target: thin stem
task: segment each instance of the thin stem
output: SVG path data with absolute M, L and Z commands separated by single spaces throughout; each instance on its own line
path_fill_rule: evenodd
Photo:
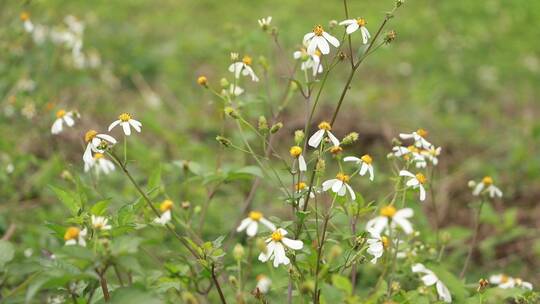
M 101 288 L 103 293 L 104 299 L 107 303 L 110 299 L 110 296 L 107 284 L 107 282 L 104 275 L 107 269 L 108 269 L 108 265 L 100 272 L 98 268 L 95 269 L 95 270 L 99 277 L 100 281 Z
M 118 279 L 121 286 L 124 287 L 124 285 L 122 277 L 120 273 L 116 264 L 113 264 L 113 268 Z
M 337 193 L 335 193 L 331 205 L 325 215 L 322 229 L 321 238 L 318 244 L 317 256 L 315 274 L 315 283 L 313 299 L 313 304 L 319 303 L 320 290 L 318 290 L 319 276 L 320 266 L 321 264 L 322 252 L 324 245 L 327 232 L 328 225 L 334 203 L 337 197 Z
M 215 266 L 216 265 L 212 264 L 211 269 L 211 275 L 219 295 L 221 300 L 222 304 L 226 304 L 227 303 L 224 296 L 220 285 L 215 273 Z
M 480 217 L 482 209 L 483 206 L 485 202 L 485 198 L 482 198 L 481 202 L 475 217 L 475 224 L 473 238 L 468 250 L 468 253 L 463 266 L 462 270 L 460 274 L 460 279 L 464 279 L 463 278 L 467 270 L 473 251 L 476 246 L 478 236 L 479 232 L 480 222 Z

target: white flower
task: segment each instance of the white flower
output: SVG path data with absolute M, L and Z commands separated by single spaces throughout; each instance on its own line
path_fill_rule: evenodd
M 246 230 L 246 234 L 251 237 L 256 236 L 258 229 L 258 223 L 260 222 L 265 226 L 272 231 L 276 229 L 275 225 L 263 217 L 263 213 L 256 211 L 251 211 L 247 218 L 243 219 L 240 224 L 237 228 L 237 232 L 242 232 L 240 231 Z
M 405 139 L 413 139 L 414 141 L 415 146 L 425 149 L 430 149 L 432 146 L 432 144 L 428 142 L 425 138 L 426 137 L 428 133 L 426 130 L 422 129 L 418 129 L 417 131 L 410 133 L 401 133 L 399 134 L 400 138 Z
M 256 278 L 257 282 L 256 287 L 259 291 L 260 293 L 267 294 L 270 289 L 272 282 L 267 276 L 263 275 L 258 275 Z
M 268 28 L 270 25 L 273 17 L 269 16 L 268 17 L 259 19 L 258 22 L 259 26 L 264 30 L 268 29 Z
M 373 230 L 375 229 L 371 229 L 367 231 L 370 233 L 370 239 L 369 237 L 367 241 L 368 247 L 367 252 L 371 255 L 373 256 L 371 263 L 376 264 L 377 260 L 383 255 L 385 248 L 388 248 L 389 244 L 389 239 L 385 236 L 381 236 L 379 231 Z
M 392 149 L 393 155 L 397 157 L 401 157 L 409 154 L 410 153 L 411 153 L 410 149 L 406 148 L 408 147 L 400 146 L 394 146 Z
M 301 191 L 307 190 L 307 184 L 304 182 L 300 182 L 295 185 L 296 192 L 294 193 L 299 194 L 303 192 Z M 304 195 L 298 199 L 298 208 L 303 210 L 305 202 Z M 312 191 L 310 191 L 309 197 L 313 199 L 314 197 L 315 199 L 315 191 L 313 188 Z
M 77 116 L 77 114 L 73 112 L 69 111 L 68 112 L 62 109 L 58 111 L 57 110 L 56 116 L 57 118 L 53 124 L 51 128 L 51 133 L 54 134 L 58 134 L 62 132 L 63 130 L 63 126 L 64 122 L 68 127 L 71 127 L 75 125 L 74 116 Z
M 389 229 L 390 226 L 393 230 L 398 225 L 406 234 L 411 234 L 413 231 L 412 225 L 407 218 L 413 217 L 413 210 L 410 208 L 405 208 L 398 211 L 394 206 L 390 205 L 385 207 L 381 208 L 380 212 L 380 216 L 374 218 L 368 221 L 366 225 L 366 230 L 371 232 L 374 234 L 380 234 L 384 231 Z
M 303 39 L 304 44 L 308 46 L 306 51 L 310 54 L 314 54 L 317 47 L 321 52 L 323 54 L 329 54 L 330 50 L 328 42 L 335 47 L 339 47 L 340 43 L 336 38 L 325 32 L 321 25 L 316 25 L 312 32 L 306 34 Z
M 364 176 L 368 171 L 369 173 L 369 177 L 372 182 L 374 178 L 374 172 L 373 168 L 372 163 L 373 160 L 371 156 L 367 154 L 366 154 L 359 158 L 351 156 L 345 157 L 343 160 L 346 162 L 354 162 L 359 165 L 360 165 L 360 168 L 359 175 Z
M 298 160 L 298 165 L 299 171 L 304 172 L 307 170 L 307 165 L 304 158 L 302 154 L 302 148 L 298 146 L 294 146 L 290 148 L 290 155 L 294 158 Z
M 415 189 L 419 189 L 420 193 L 420 201 L 424 201 L 426 197 L 426 193 L 425 189 L 423 185 L 427 182 L 427 178 L 421 173 L 417 173 L 416 175 L 406 170 L 401 170 L 399 173 L 400 176 L 410 177 L 410 179 L 406 182 L 406 186 Z
M 324 121 L 318 125 L 319 130 L 312 135 L 309 139 L 308 142 L 309 146 L 314 147 L 312 148 L 317 148 L 326 134 L 334 146 L 339 146 L 340 144 L 338 139 L 330 132 L 331 128 L 331 126 L 328 122 Z
M 109 160 L 104 157 L 104 154 L 100 153 L 94 153 L 93 158 L 88 162 L 85 161 L 84 170 L 86 172 L 88 172 L 91 168 L 95 168 L 96 174 L 98 175 L 102 172 L 107 175 L 108 174 L 115 170 L 115 166 L 113 162 Z
M 323 72 L 323 67 L 320 58 L 321 54 L 319 50 L 317 50 L 312 54 L 308 54 L 307 49 L 303 47 L 298 51 L 295 51 L 293 54 L 294 59 L 300 59 L 302 62 L 300 67 L 302 71 L 312 69 L 313 77 Z
M 92 215 L 91 218 L 92 227 L 97 230 L 109 230 L 112 228 L 111 225 L 108 225 L 108 220 L 107 218 L 102 216 L 98 216 Z
M 75 245 L 79 245 L 85 247 L 86 243 L 85 238 L 87 234 L 87 229 L 85 228 L 82 230 L 76 227 L 69 227 L 66 231 L 64 235 L 65 244 L 66 246 Z
M 501 190 L 493 184 L 493 179 L 489 176 L 487 176 L 483 178 L 481 182 L 477 184 L 473 191 L 473 195 L 477 196 L 484 192 L 488 193 L 488 195 L 492 198 L 498 197 L 501 198 L 503 194 Z
M 128 137 L 131 133 L 131 127 L 133 127 L 137 132 L 141 132 L 141 129 L 142 123 L 136 120 L 132 119 L 131 115 L 127 113 L 123 113 L 118 116 L 118 120 L 115 121 L 109 125 L 108 130 L 109 132 L 115 127 L 118 125 L 122 126 L 124 134 Z
M 434 148 L 436 147 L 432 145 L 430 148 L 423 150 L 420 151 L 420 154 L 424 156 L 435 166 L 438 164 L 438 156 L 440 155 L 442 148 L 440 147 Z
M 34 29 L 34 26 L 31 20 L 30 19 L 30 14 L 27 12 L 23 12 L 20 14 L 20 18 L 23 23 L 24 30 L 29 33 L 32 33 Z
M 244 56 L 242 60 L 242 61 L 235 62 L 230 65 L 228 69 L 230 72 L 234 73 L 236 79 L 238 79 L 240 75 L 241 74 L 245 76 L 250 76 L 252 80 L 253 81 L 258 83 L 259 79 L 255 74 L 251 66 L 252 64 L 252 58 L 249 56 Z
M 356 197 L 354 190 L 350 187 L 348 183 L 351 177 L 347 175 L 342 173 L 338 173 L 335 179 L 331 179 L 324 182 L 323 182 L 322 186 L 322 190 L 325 191 L 332 189 L 333 192 L 340 196 L 344 196 L 347 192 L 348 191 L 353 201 L 357 198 Z
M 229 86 L 229 90 L 223 89 L 221 93 L 223 94 L 221 95 L 238 96 L 239 96 L 244 93 L 244 89 L 237 85 L 231 84 Z
M 426 286 L 436 285 L 436 289 L 440 299 L 447 303 L 452 303 L 452 298 L 450 292 L 446 286 L 438 278 L 433 271 L 427 269 L 423 264 L 417 263 L 412 266 L 412 271 L 415 273 L 420 273 L 425 274 L 420 278 Z
M 363 18 L 358 18 L 356 19 L 351 19 L 345 20 L 339 23 L 339 25 L 345 25 L 346 27 L 346 32 L 347 34 L 351 34 L 355 32 L 359 29 L 360 29 L 362 36 L 363 44 L 367 44 L 368 41 L 371 37 L 369 32 L 365 26 L 367 23 L 365 19 Z
M 518 278 L 513 278 L 508 276 L 504 274 L 497 274 L 499 275 L 494 275 L 490 276 L 489 280 L 491 284 L 497 284 L 499 288 L 505 289 L 509 288 L 520 287 L 526 289 L 532 290 L 533 288 L 532 284 L 529 282 L 523 281 L 522 279 Z
M 160 210 L 162 213 L 160 217 L 155 218 L 153 222 L 157 224 L 164 225 L 171 221 L 172 217 L 172 209 L 174 204 L 171 200 L 167 199 L 160 204 Z
M 265 262 L 269 260 L 273 259 L 273 266 L 277 267 L 281 264 L 288 265 L 290 261 L 285 252 L 285 247 L 295 250 L 299 250 L 303 248 L 303 242 L 299 240 L 294 240 L 284 237 L 287 233 L 287 231 L 281 228 L 279 228 L 273 232 L 270 238 L 266 239 L 265 242 L 267 243 L 266 252 L 261 252 L 258 258 L 261 262 Z
M 112 136 L 105 134 L 100 134 L 94 130 L 90 130 L 85 134 L 84 139 L 87 144 L 85 151 L 83 155 L 83 159 L 85 163 L 91 163 L 93 160 L 92 152 L 100 153 L 104 153 L 104 150 L 107 146 L 116 144 L 117 141 Z

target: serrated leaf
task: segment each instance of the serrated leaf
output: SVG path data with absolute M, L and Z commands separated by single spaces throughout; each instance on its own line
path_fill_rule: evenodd
M 110 202 L 110 199 L 105 199 L 107 200 L 102 200 L 93 205 L 90 210 L 92 214 L 97 215 L 102 215 L 106 213 L 106 210 Z

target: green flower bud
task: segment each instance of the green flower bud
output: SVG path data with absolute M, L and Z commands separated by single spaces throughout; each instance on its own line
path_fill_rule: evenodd
M 351 132 L 342 139 L 341 144 L 342 145 L 348 145 L 352 144 L 358 140 L 359 136 L 360 135 L 356 132 Z
M 279 122 L 275 124 L 271 127 L 270 132 L 271 134 L 275 134 L 276 133 L 283 127 L 283 123 Z
M 226 88 L 230 87 L 229 86 L 229 81 L 225 78 L 221 78 L 220 83 L 221 87 Z
M 232 145 L 232 143 L 229 139 L 222 136 L 216 136 L 216 140 L 225 147 L 228 147 Z
M 268 123 L 265 117 L 264 116 L 260 116 L 258 120 L 258 128 L 261 133 L 265 134 L 267 133 L 269 128 Z
M 230 107 L 225 107 L 224 110 L 225 114 L 229 116 L 234 119 L 238 119 L 239 118 L 239 114 L 238 113 L 234 108 Z
M 233 257 L 238 261 L 240 261 L 243 257 L 245 252 L 244 247 L 240 244 L 236 244 L 234 248 L 233 249 Z
M 302 130 L 296 130 L 294 134 L 294 140 L 297 145 L 298 145 L 304 140 L 305 136 L 304 131 Z

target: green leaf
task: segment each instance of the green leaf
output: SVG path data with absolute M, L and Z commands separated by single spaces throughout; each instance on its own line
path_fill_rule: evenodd
M 2 269 L 4 265 L 11 261 L 14 258 L 15 250 L 14 246 L 9 242 L 4 240 L 0 240 L 0 269 Z
M 343 291 L 348 295 L 352 295 L 352 286 L 348 278 L 345 277 L 340 275 L 336 274 L 332 276 L 332 284 L 337 288 Z
M 116 239 L 112 243 L 111 248 L 111 252 L 113 256 L 118 256 L 126 254 L 132 254 L 137 252 L 138 251 L 138 247 L 142 241 L 142 239 L 137 237 L 131 236 L 124 236 Z
M 153 189 L 159 187 L 161 184 L 161 167 L 162 166 L 158 165 L 151 174 L 148 180 L 148 186 L 147 184 L 148 189 Z
M 93 205 L 90 210 L 92 214 L 97 215 L 101 215 L 105 214 L 107 208 L 110 202 L 110 199 L 105 199 L 107 200 L 102 200 Z
M 150 292 L 138 287 L 134 285 L 133 287 L 118 288 L 112 293 L 110 303 L 117 304 L 129 303 L 134 304 L 144 303 L 145 304 L 160 304 L 164 302 L 154 294 Z
M 263 175 L 262 171 L 259 167 L 255 166 L 248 166 L 232 171 L 227 174 L 227 178 L 228 180 L 241 179 L 248 179 L 254 176 L 259 177 L 263 177 Z
M 56 195 L 59 200 L 70 210 L 73 215 L 77 215 L 77 214 L 81 207 L 79 199 L 78 200 L 79 196 L 75 193 L 71 192 L 62 190 L 62 189 L 49 185 L 49 186 L 53 191 Z

